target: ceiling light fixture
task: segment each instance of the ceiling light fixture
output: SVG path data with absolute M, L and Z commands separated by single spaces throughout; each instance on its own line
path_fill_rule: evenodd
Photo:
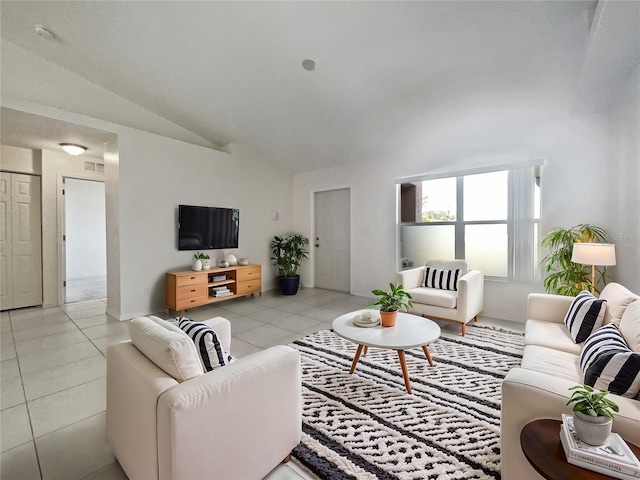
M 61 143 L 59 144 L 65 152 L 71 155 L 75 156 L 83 154 L 87 149 L 88 148 L 80 145 L 67 143 Z
M 48 40 L 53 40 L 54 36 L 47 28 L 42 25 L 36 25 L 35 27 L 35 31 L 39 36 Z
M 305 70 L 309 71 L 313 71 L 315 68 L 316 64 L 313 60 L 309 59 L 306 59 L 302 61 L 302 66 Z

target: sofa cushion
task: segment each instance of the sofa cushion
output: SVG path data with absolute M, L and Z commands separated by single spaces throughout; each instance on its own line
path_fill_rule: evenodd
M 585 341 L 593 331 L 599 328 L 603 323 L 606 306 L 606 300 L 602 299 L 598 299 L 589 292 L 583 289 L 574 299 L 564 319 L 564 322 L 568 329 L 575 343 L 580 343 Z
M 619 329 L 628 347 L 633 351 L 640 354 L 640 300 L 637 300 L 628 306 L 625 311 L 620 322 Z
M 582 375 L 579 365 L 579 356 L 545 347 L 534 345 L 526 345 L 524 349 L 521 367 L 525 369 L 547 374 L 555 378 L 560 378 L 568 380 L 576 384 L 582 383 Z
M 456 308 L 457 302 L 457 292 L 453 291 L 436 289 L 423 287 L 413 288 L 407 291 L 412 295 L 412 302 L 422 304 L 435 306 L 452 309 Z
M 458 281 L 461 274 L 459 269 L 451 270 L 436 269 L 436 268 L 425 266 L 425 277 L 422 286 L 428 288 L 456 291 L 458 290 Z
M 225 351 L 215 331 L 204 323 L 192 321 L 186 317 L 180 317 L 178 325 L 193 341 L 198 350 L 206 371 L 211 371 L 218 367 L 226 365 L 235 361 L 233 357 Z
M 586 341 L 580 359 L 580 366 L 584 374 L 584 383 L 598 389 L 604 389 L 621 396 L 629 398 L 635 397 L 640 391 L 640 354 L 632 352 L 628 347 L 618 329 L 614 324 L 609 324 L 594 332 Z
M 159 368 L 179 382 L 185 381 L 196 376 L 202 375 L 204 371 L 198 358 L 198 353 L 193 342 L 187 335 L 169 330 L 149 318 L 139 317 L 128 322 L 128 331 L 133 344 L 137 349 Z
M 607 301 L 607 307 L 604 319 L 604 324 L 614 323 L 618 326 L 625 311 L 628 305 L 639 299 L 640 301 L 640 296 L 636 295 L 621 285 L 613 282 L 606 285 L 603 289 L 599 297 L 599 298 Z
M 579 355 L 581 351 L 581 345 L 575 343 L 564 323 L 559 323 L 530 319 L 526 322 L 525 329 L 525 341 L 526 345 L 536 345 L 570 353 L 575 355 Z

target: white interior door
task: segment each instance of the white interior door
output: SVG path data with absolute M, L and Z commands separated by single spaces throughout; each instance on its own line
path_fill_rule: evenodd
M 350 190 L 346 188 L 315 193 L 315 234 L 313 239 L 315 263 L 315 287 L 320 288 L 346 292 L 350 292 Z
M 0 172 L 0 308 L 3 310 L 12 308 L 13 303 L 12 260 L 12 241 L 11 214 L 12 210 L 11 205 L 11 174 L 4 172 Z
M 40 177 L 21 174 L 11 174 L 4 172 L 2 176 L 2 187 L 1 202 L 3 231 L 1 245 L 1 274 L 3 286 L 2 291 L 2 309 L 17 308 L 42 304 L 41 218 L 41 189 Z

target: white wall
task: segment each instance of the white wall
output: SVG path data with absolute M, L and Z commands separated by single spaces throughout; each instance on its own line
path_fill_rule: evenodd
M 640 194 L 638 170 L 637 133 L 622 120 L 612 134 L 608 113 L 579 116 L 561 116 L 535 121 L 528 119 L 526 106 L 522 105 L 521 118 L 501 120 L 499 111 L 494 114 L 488 108 L 485 112 L 485 123 L 475 125 L 472 131 L 462 128 L 453 121 L 448 125 L 444 118 L 436 133 L 425 129 L 425 136 L 429 136 L 430 146 L 419 152 L 401 152 L 393 157 L 353 165 L 298 174 L 294 176 L 295 228 L 312 237 L 312 192 L 346 185 L 352 189 L 352 294 L 370 295 L 371 290 L 395 280 L 397 266 L 396 191 L 394 181 L 402 177 L 538 158 L 545 158 L 542 180 L 542 211 L 541 230 L 543 234 L 556 227 L 569 227 L 582 223 L 594 224 L 602 227 L 614 237 L 624 232 L 633 235 L 638 235 L 638 209 L 626 205 L 637 205 Z M 520 321 L 526 321 L 526 298 L 529 292 L 543 292 L 542 281 L 518 283 L 486 281 L 484 315 Z M 634 247 L 627 248 L 622 255 L 636 269 L 619 266 L 611 269 L 613 280 L 629 286 L 632 290 L 639 291 L 637 236 Z M 635 146 L 626 149 L 624 154 L 612 154 L 613 137 L 623 137 Z M 310 261 L 302 271 L 304 284 L 313 285 L 313 250 Z M 631 111 L 637 112 L 638 101 L 626 96 L 634 106 Z M 619 191 L 626 192 L 625 198 L 620 198 Z
M 65 224 L 66 246 L 66 280 L 89 277 L 106 276 L 106 231 L 105 208 L 105 188 L 103 182 L 89 181 L 70 178 L 65 181 Z
M 612 168 L 611 181 L 616 187 L 611 193 L 617 204 L 617 208 L 609 212 L 613 219 L 612 238 L 616 245 L 617 265 L 610 271 L 615 274 L 614 279 L 624 278 L 626 286 L 635 292 L 640 292 L 640 123 L 640 66 L 636 66 L 627 81 L 626 88 L 621 91 L 614 108 L 609 114 L 611 138 L 610 150 L 604 162 L 607 169 Z
M 41 175 L 42 171 L 42 156 L 40 150 L 32 150 L 4 145 L 0 145 L 0 168 L 4 171 Z
M 220 262 L 226 253 L 232 253 L 238 257 L 248 257 L 250 262 L 263 265 L 263 290 L 275 288 L 274 274 L 270 266 L 269 243 L 274 234 L 287 233 L 291 224 L 291 192 L 292 176 L 248 150 L 232 145 L 227 153 L 201 147 L 143 132 L 127 129 L 118 136 L 119 174 L 120 283 L 121 301 L 120 312 L 110 312 L 123 319 L 164 309 L 165 275 L 166 270 L 189 270 L 193 252 L 177 251 L 177 205 L 184 204 L 238 208 L 240 212 L 239 245 L 237 249 L 208 251 L 214 261 Z M 280 220 L 276 222 L 271 219 L 271 211 L 280 211 Z M 150 289 L 150 296 L 144 295 L 145 287 Z

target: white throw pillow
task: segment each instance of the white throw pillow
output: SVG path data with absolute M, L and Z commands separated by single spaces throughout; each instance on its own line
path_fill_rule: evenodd
M 585 290 L 577 295 L 574 300 L 565 317 L 564 322 L 568 329 L 575 343 L 581 343 L 585 341 L 591 333 L 601 327 L 603 324 L 606 307 L 606 300 L 602 299 L 598 299 L 589 292 Z
M 624 339 L 631 350 L 637 353 L 640 353 L 640 300 L 637 300 L 628 306 L 625 311 L 620 322 L 619 329 Z
M 129 334 L 133 344 L 136 348 L 159 368 L 178 381 L 182 382 L 194 377 L 202 375 L 204 371 L 198 358 L 198 353 L 192 340 L 186 335 L 169 330 L 150 319 L 145 317 L 138 317 L 128 322 Z
M 622 317 L 627 307 L 633 302 L 640 299 L 639 295 L 636 295 L 623 286 L 613 282 L 605 286 L 599 296 L 599 298 L 607 301 L 607 307 L 604 319 L 604 324 L 614 323 L 619 326 Z

